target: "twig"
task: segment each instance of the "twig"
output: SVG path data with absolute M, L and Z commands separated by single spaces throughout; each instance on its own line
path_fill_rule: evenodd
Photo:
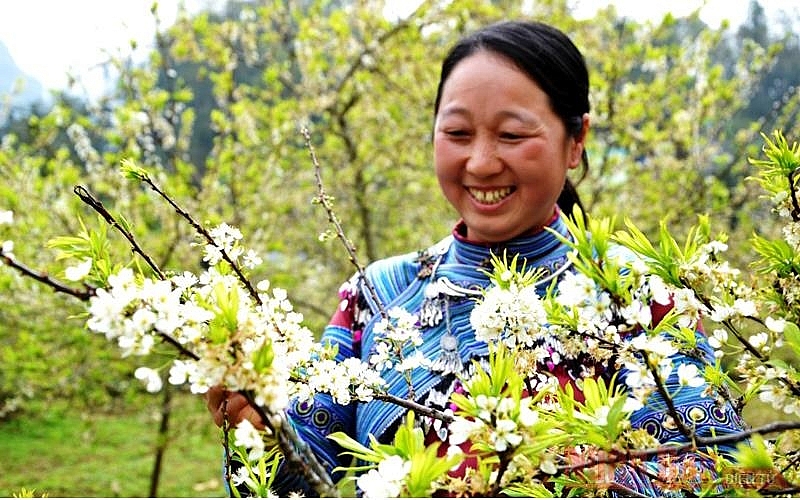
M 747 352 L 748 352 L 761 362 L 766 364 L 769 360 L 769 357 L 763 354 L 748 341 L 730 319 L 726 319 L 721 322 L 736 338 Z M 789 388 L 793 395 L 800 397 L 800 386 L 785 377 L 777 378 Z M 681 281 L 684 287 L 693 290 L 698 298 L 708 310 L 712 310 L 712 305 L 710 300 L 706 297 L 697 293 L 694 289 L 682 280 Z M 744 316 L 747 318 L 765 327 L 763 319 L 753 316 Z
M 129 242 L 134 253 L 140 255 L 157 276 L 163 281 L 167 278 L 152 259 L 141 247 L 136 240 L 132 233 L 120 224 L 103 205 L 99 200 L 98 200 L 82 186 L 75 186 L 74 192 L 82 201 L 90 206 L 105 219 L 107 223 L 119 231 Z M 177 339 L 165 333 L 159 331 L 158 334 L 162 339 L 176 348 L 179 353 L 195 361 L 201 359 L 198 355 L 184 347 Z
M 314 168 L 318 194 L 315 199 L 325 210 L 331 225 L 335 228 L 337 237 L 342 243 L 346 250 L 350 261 L 356 268 L 359 276 L 363 279 L 371 298 L 378 308 L 381 315 L 384 319 L 388 319 L 388 315 L 382 306 L 381 302 L 376 291 L 371 283 L 366 277 L 365 269 L 360 263 L 355 249 L 352 243 L 346 235 L 342 226 L 331 205 L 330 200 L 326 193 L 322 180 L 321 171 L 321 167 L 316 155 L 311 139 L 310 133 L 307 127 L 301 127 L 301 133 L 304 138 Z
M 413 410 L 417 415 L 424 416 L 436 419 L 446 423 L 451 423 L 455 420 L 453 416 L 437 410 L 422 405 L 412 400 L 400 398 L 387 393 L 388 394 L 379 394 L 374 396 L 374 399 L 385 401 L 410 410 Z
M 503 487 L 502 488 L 503 477 L 508 469 L 509 466 L 514 455 L 514 450 L 510 449 L 500 453 L 498 457 L 499 463 L 496 473 L 496 479 L 493 486 L 486 497 L 491 498 L 495 498 L 499 497 Z
M 223 446 L 225 459 L 223 476 L 225 480 L 226 484 L 230 488 L 232 476 L 232 456 L 230 446 L 229 437 L 230 423 L 228 411 L 228 400 L 226 397 L 222 402 L 222 414 L 223 418 L 222 420 Z
M 307 127 L 301 127 L 301 133 L 304 138 L 314 168 L 318 194 L 314 201 L 322 205 L 326 212 L 330 223 L 335 228 L 337 237 L 343 244 L 348 254 L 350 262 L 356 267 L 359 276 L 382 319 L 388 322 L 389 318 L 388 314 L 380 300 L 376 291 L 371 282 L 366 275 L 365 269 L 359 262 L 357 254 L 352 243 L 346 235 L 325 191 L 322 179 L 321 168 L 311 141 L 310 133 Z M 405 378 L 408 388 L 408 400 L 413 400 L 416 396 L 409 372 L 405 372 Z M 402 348 L 399 348 L 398 356 L 403 359 Z
M 573 472 L 601 464 L 613 464 L 662 455 L 699 451 L 700 448 L 738 443 L 756 434 L 763 435 L 790 430 L 800 429 L 800 422 L 776 422 L 762 426 L 734 433 L 730 433 L 719 436 L 709 437 L 695 436 L 694 441 L 680 445 L 670 445 L 638 450 L 611 450 L 606 457 L 588 460 L 583 463 L 559 466 L 559 473 L 568 473 Z
M 170 197 L 153 182 L 149 175 L 145 174 L 139 177 L 145 183 L 174 209 L 176 213 L 188 222 L 195 230 L 199 234 L 208 242 L 218 248 L 222 256 L 223 260 L 229 264 L 240 282 L 244 286 L 255 303 L 261 306 L 262 300 L 250 281 L 246 278 L 242 270 L 223 248 L 218 245 L 208 231 L 199 223 L 185 210 L 181 207 Z
M 790 195 L 793 208 L 791 214 L 793 222 L 798 222 L 800 219 L 800 206 L 798 202 L 795 186 L 796 179 L 800 171 L 800 170 L 794 170 L 788 175 L 789 189 Z
M 241 391 L 258 414 L 264 424 L 268 426 L 276 438 L 286 461 L 287 466 L 303 474 L 311 487 L 322 497 L 338 497 L 338 491 L 326 469 L 321 464 L 308 446 L 297 434 L 290 421 L 282 414 L 267 414 L 263 407 L 256 405 L 248 391 Z
M 632 498 L 648 498 L 648 496 L 630 488 L 621 484 L 615 482 L 611 482 L 608 487 L 609 490 L 613 490 L 618 493 L 623 497 Z
M 69 287 L 51 278 L 48 274 L 36 271 L 19 262 L 9 254 L 0 250 L 0 260 L 11 268 L 15 269 L 22 274 L 48 286 L 56 292 L 73 296 L 82 301 L 87 301 L 96 294 L 96 288 L 84 283 L 84 290 Z
M 643 350 L 639 350 L 639 352 L 644 358 L 645 363 L 653 376 L 657 390 L 666 404 L 668 409 L 668 414 L 674 421 L 680 433 L 688 439 L 693 441 L 695 438 L 694 432 L 687 428 L 678 413 L 671 396 L 664 385 L 664 382 L 658 372 L 657 367 L 651 364 L 647 352 Z
M 167 279 L 163 273 L 149 255 L 144 252 L 132 234 L 115 219 L 99 200 L 92 195 L 85 187 L 79 185 L 74 187 L 73 191 L 81 200 L 88 205 L 104 218 L 107 223 L 116 229 L 127 239 L 131 246 L 133 252 L 141 256 L 147 264 L 161 280 Z
M 373 399 L 387 402 L 404 408 L 409 410 L 413 410 L 417 415 L 433 418 L 442 421 L 446 423 L 450 423 L 454 421 L 454 417 L 438 410 L 424 406 L 412 400 L 402 398 L 386 393 L 373 394 Z M 290 381 L 302 384 L 308 381 L 293 376 Z

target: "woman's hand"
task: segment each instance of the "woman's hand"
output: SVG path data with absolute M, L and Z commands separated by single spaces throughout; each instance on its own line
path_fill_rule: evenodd
M 222 427 L 226 419 L 229 426 L 235 426 L 243 420 L 248 420 L 258 429 L 264 429 L 264 424 L 256 410 L 241 393 L 228 391 L 220 386 L 214 386 L 209 389 L 205 395 L 207 406 L 212 415 L 214 421 L 216 425 Z

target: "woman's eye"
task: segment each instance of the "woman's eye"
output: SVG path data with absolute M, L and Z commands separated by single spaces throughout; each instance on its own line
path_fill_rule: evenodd
M 448 136 L 453 137 L 462 138 L 468 136 L 468 132 L 465 130 L 461 130 L 458 129 L 454 130 L 449 130 L 445 132 Z
M 518 140 L 524 138 L 522 137 L 524 136 L 513 133 L 507 132 L 505 132 L 500 134 L 501 139 L 506 140 Z

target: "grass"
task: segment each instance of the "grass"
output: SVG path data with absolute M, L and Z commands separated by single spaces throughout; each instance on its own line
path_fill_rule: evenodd
M 33 416 L 27 415 L 0 424 L 0 498 L 18 495 L 24 490 L 34 490 L 34 496 L 68 497 L 149 497 L 150 479 L 155 456 L 161 401 L 160 396 L 148 396 L 145 404 L 127 405 L 115 414 L 87 414 L 68 409 Z M 157 497 L 226 497 L 221 481 L 221 448 L 218 430 L 214 425 L 201 397 L 188 394 L 178 394 L 173 399 L 173 410 L 170 422 L 170 439 L 164 459 Z

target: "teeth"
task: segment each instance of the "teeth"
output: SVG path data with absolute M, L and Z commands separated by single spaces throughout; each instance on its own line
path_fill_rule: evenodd
M 509 195 L 510 195 L 513 190 L 510 186 L 505 188 L 492 190 L 481 190 L 469 189 L 471 196 L 481 203 L 490 204 L 497 203 Z

